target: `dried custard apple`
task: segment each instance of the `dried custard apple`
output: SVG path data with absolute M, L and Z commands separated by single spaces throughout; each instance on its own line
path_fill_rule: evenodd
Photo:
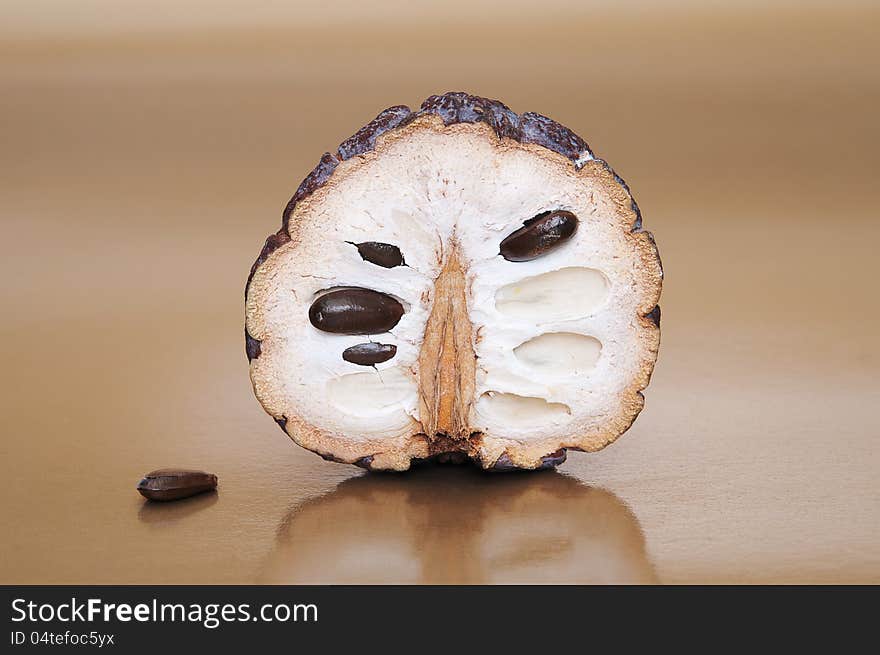
M 499 102 L 458 92 L 426 99 L 418 112 L 399 105 L 384 111 L 332 153 L 325 154 L 288 203 L 280 231 L 270 236 L 252 269 L 246 288 L 246 346 L 252 382 L 259 401 L 296 443 L 328 459 L 375 469 L 407 470 L 415 459 L 473 460 L 486 469 L 544 468 L 564 462 L 566 449 L 597 451 L 626 431 L 640 411 L 659 347 L 659 307 L 662 273 L 656 246 L 625 183 L 572 131 L 537 113 L 518 115 Z

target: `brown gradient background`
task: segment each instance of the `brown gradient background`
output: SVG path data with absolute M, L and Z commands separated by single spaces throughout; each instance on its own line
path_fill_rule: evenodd
M 880 11 L 868 3 L 528 2 L 247 3 L 165 0 L 137 8 L 106 0 L 2 2 L 0 6 L 0 209 L 2 478 L 0 583 L 493 582 L 880 582 L 880 397 L 878 379 L 878 116 L 880 112 Z M 437 469 L 390 477 L 324 461 L 294 446 L 262 411 L 250 391 L 242 336 L 244 279 L 266 235 L 278 228 L 282 206 L 319 157 L 389 104 L 417 104 L 430 93 L 459 89 L 503 100 L 516 110 L 544 112 L 576 130 L 629 182 L 658 241 L 666 272 L 661 355 L 643 414 L 625 437 L 598 455 L 573 454 L 558 473 L 488 477 L 469 470 Z M 196 466 L 219 474 L 220 493 L 164 506 L 144 504 L 133 488 L 144 471 L 163 466 Z

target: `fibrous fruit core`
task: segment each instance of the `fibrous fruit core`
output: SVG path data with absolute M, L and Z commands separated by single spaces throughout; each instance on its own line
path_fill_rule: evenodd
M 246 343 L 255 393 L 264 407 L 296 442 L 328 459 L 379 469 L 406 470 L 414 460 L 473 461 L 495 470 L 546 468 L 564 462 L 566 449 L 596 451 L 614 440 L 630 426 L 645 402 L 641 391 L 648 384 L 659 346 L 659 297 L 663 272 L 652 235 L 642 229 L 640 213 L 624 182 L 573 133 L 546 117 L 529 113 L 518 116 L 501 103 L 460 93 L 429 97 L 418 111 L 392 106 L 331 153 L 326 153 L 286 207 L 281 230 L 270 236 L 252 269 L 246 291 Z

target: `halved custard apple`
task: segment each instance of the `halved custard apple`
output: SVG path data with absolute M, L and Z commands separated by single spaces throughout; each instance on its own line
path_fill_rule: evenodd
M 625 183 L 575 133 L 534 112 L 518 115 L 499 102 L 456 92 L 426 99 L 418 112 L 399 105 L 384 111 L 332 153 L 326 153 L 298 189 L 284 212 L 281 230 L 270 236 L 252 269 L 246 288 L 246 347 L 255 394 L 265 409 L 295 442 L 327 459 L 375 469 L 406 470 L 413 460 L 472 461 L 495 470 L 548 468 L 564 461 L 567 449 L 597 451 L 626 431 L 640 411 L 658 352 L 662 270 L 654 238 L 642 228 L 640 213 Z

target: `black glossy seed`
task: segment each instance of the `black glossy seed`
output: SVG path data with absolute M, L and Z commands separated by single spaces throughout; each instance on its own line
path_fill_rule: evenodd
M 217 485 L 217 476 L 203 471 L 176 469 L 161 469 L 147 473 L 137 486 L 138 492 L 147 499 L 157 501 L 169 501 L 185 498 L 215 489 Z
M 530 261 L 547 253 L 556 248 L 573 236 L 577 229 L 579 221 L 573 213 L 560 210 L 541 214 L 524 222 L 524 226 L 507 236 L 500 244 L 500 254 L 509 261 L 517 262 Z
M 368 242 L 358 243 L 348 242 L 355 246 L 363 260 L 385 268 L 391 268 L 403 265 L 405 264 L 403 256 L 399 248 L 391 244 L 379 242 Z
M 343 351 L 342 356 L 344 360 L 354 364 L 365 366 L 370 366 L 387 361 L 394 357 L 397 351 L 397 346 L 392 344 L 384 344 L 372 342 L 368 342 L 352 346 Z
M 386 332 L 395 327 L 405 312 L 401 302 L 386 294 L 365 288 L 350 287 L 338 289 L 324 294 L 315 300 L 309 310 L 309 320 L 315 328 L 329 333 L 358 335 L 377 334 Z

